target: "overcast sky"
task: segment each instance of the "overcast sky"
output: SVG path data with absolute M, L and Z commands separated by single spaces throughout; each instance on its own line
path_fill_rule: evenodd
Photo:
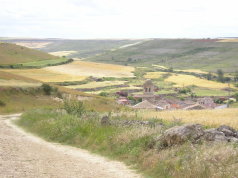
M 238 0 L 0 0 L 0 36 L 4 37 L 27 37 L 50 38 L 82 38 L 86 39 L 93 38 L 187 38 L 210 37 L 238 36 Z

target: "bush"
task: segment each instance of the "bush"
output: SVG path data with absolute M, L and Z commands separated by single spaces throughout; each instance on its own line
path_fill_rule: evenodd
M 1 107 L 6 106 L 6 103 L 0 100 L 0 105 Z
M 51 93 L 53 89 L 50 85 L 46 84 L 42 84 L 42 86 L 41 86 L 46 96 L 47 95 L 51 95 Z
M 102 92 L 98 95 L 106 97 L 107 96 L 110 94 L 106 92 Z
M 68 114 L 70 114 L 78 116 L 82 116 L 83 113 L 85 113 L 85 108 L 83 102 L 75 100 L 65 100 L 64 103 L 64 108 Z
M 238 93 L 235 93 L 234 96 L 236 100 L 237 103 L 238 101 Z
M 179 93 L 182 94 L 186 94 L 191 92 L 191 89 L 189 88 L 181 88 L 180 90 L 179 88 Z

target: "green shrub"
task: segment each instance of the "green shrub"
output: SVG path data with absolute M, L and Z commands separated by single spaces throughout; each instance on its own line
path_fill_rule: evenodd
M 6 106 L 6 103 L 1 100 L 0 101 L 0 105 L 1 107 Z
M 98 95 L 106 97 L 107 96 L 110 94 L 106 92 L 102 92 Z
M 42 86 L 41 86 L 46 96 L 47 95 L 51 95 L 51 93 L 53 89 L 50 85 L 46 84 L 42 84 Z
M 83 113 L 85 113 L 85 108 L 83 102 L 75 100 L 65 100 L 64 103 L 64 108 L 68 114 L 70 114 L 78 116 L 82 116 Z

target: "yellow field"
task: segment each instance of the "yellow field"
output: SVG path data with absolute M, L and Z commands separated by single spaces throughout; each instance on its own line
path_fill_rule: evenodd
M 194 110 L 190 111 L 186 110 L 164 111 L 160 112 L 152 111 L 144 111 L 138 112 L 139 116 L 141 116 L 145 119 L 150 118 L 155 118 L 168 120 L 181 119 L 182 122 L 189 123 L 197 123 L 210 126 L 228 125 L 238 129 L 238 108 L 227 108 L 229 109 L 209 110 Z
M 176 86 L 179 87 L 194 85 L 199 86 L 197 87 L 211 88 L 216 89 L 220 89 L 228 87 L 228 85 L 223 83 L 219 83 L 214 81 L 211 81 L 204 79 L 199 78 L 194 76 L 181 74 L 174 74 L 171 76 L 164 80 L 170 82 L 176 83 Z
M 82 61 L 75 61 L 72 63 L 63 65 L 48 67 L 44 68 L 47 69 L 49 71 L 55 72 L 59 72 L 70 75 L 81 76 L 86 76 L 105 77 L 132 77 L 134 76 L 132 72 L 134 71 L 134 67 L 125 66 L 119 65 L 107 64 L 90 62 Z
M 50 52 L 49 54 L 56 56 L 61 56 L 59 57 L 64 56 L 68 56 L 72 54 L 77 53 L 77 51 L 58 51 L 56 52 Z
M 102 92 L 113 93 L 117 92 L 118 91 L 124 90 L 135 89 L 142 89 L 139 87 L 129 86 L 129 87 L 115 88 L 108 89 L 104 90 L 97 91 L 87 92 L 85 93 L 92 94 L 98 94 Z
M 177 71 L 190 72 L 192 72 L 201 74 L 205 74 L 209 73 L 198 69 L 187 69 L 185 70 L 175 70 Z
M 169 69 L 167 67 L 159 65 L 153 65 L 151 66 L 157 67 L 163 69 Z
M 3 71 L 18 75 L 25 77 L 26 75 L 29 79 L 30 78 L 44 82 L 56 82 L 73 81 L 81 81 L 85 79 L 87 77 L 83 76 L 74 75 L 64 74 L 59 72 L 55 72 L 44 69 L 4 69 Z
M 0 79 L 0 87 L 19 87 L 23 88 L 32 87 L 38 87 L 42 84 L 41 83 L 29 82 L 20 80 L 16 80 L 12 79 L 13 80 L 8 80 Z
M 238 42 L 238 41 L 237 37 L 236 39 L 224 39 L 217 41 L 220 42 Z
M 160 78 L 162 75 L 168 73 L 166 72 L 147 72 L 149 73 L 145 73 L 147 74 L 143 76 L 147 79 L 153 79 Z
M 92 82 L 85 84 L 81 85 L 77 85 L 65 86 L 68 88 L 74 88 L 72 89 L 79 88 L 93 88 L 104 87 L 116 85 L 120 85 L 125 83 L 125 81 L 105 81 L 101 82 Z

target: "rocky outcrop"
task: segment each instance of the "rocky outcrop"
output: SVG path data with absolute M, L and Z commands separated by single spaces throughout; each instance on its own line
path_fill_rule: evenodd
M 238 133 L 234 128 L 227 126 L 223 125 L 218 128 L 207 129 L 205 130 L 202 125 L 198 124 L 185 124 L 187 125 L 177 126 L 173 127 L 165 131 L 160 137 L 156 139 L 160 144 L 160 145 L 164 147 L 168 147 L 173 145 L 182 144 L 188 141 L 192 142 L 193 143 L 197 143 L 203 141 L 224 142 L 237 142 L 238 144 Z
M 200 137 L 204 135 L 204 131 L 202 127 L 202 125 L 196 124 L 189 124 L 181 126 L 176 126 L 169 129 L 165 131 L 163 135 L 157 139 L 159 140 L 161 145 L 165 146 L 165 147 L 183 143 L 189 140 L 193 142 L 197 142 L 200 138 Z

